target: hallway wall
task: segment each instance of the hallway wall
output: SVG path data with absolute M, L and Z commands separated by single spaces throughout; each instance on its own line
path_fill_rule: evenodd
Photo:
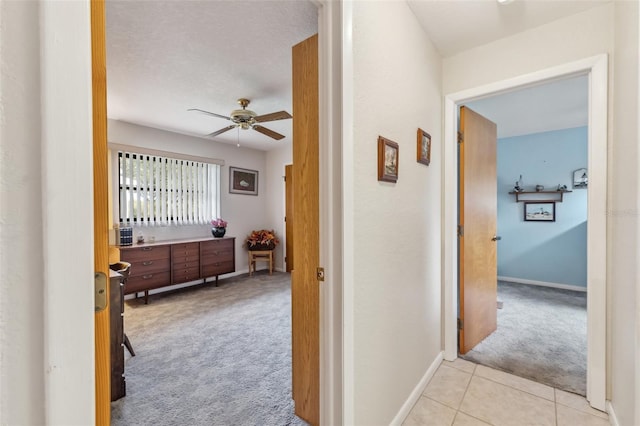
M 346 164 L 345 169 L 353 168 L 354 185 L 345 189 L 345 197 L 353 196 L 353 236 L 354 276 L 345 278 L 345 286 L 353 286 L 354 344 L 354 396 L 355 424 L 390 424 L 441 351 L 441 286 L 440 282 L 441 206 L 441 59 L 405 2 L 353 2 L 353 81 L 345 81 L 345 85 L 353 85 L 354 118 L 353 123 L 353 164 Z M 377 181 L 377 139 L 379 134 L 399 144 L 399 175 L 397 184 Z M 432 135 L 431 165 L 427 166 L 416 162 L 417 127 Z

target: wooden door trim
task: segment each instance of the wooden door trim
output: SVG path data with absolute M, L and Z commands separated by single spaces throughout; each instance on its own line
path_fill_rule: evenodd
M 589 162 L 590 178 L 599 182 L 595 185 L 589 185 L 588 235 L 587 250 L 588 256 L 587 287 L 590 295 L 587 308 L 588 326 L 587 399 L 594 408 L 604 410 L 606 397 L 606 328 L 602 325 L 606 324 L 607 251 L 603 241 L 607 241 L 606 217 L 607 207 L 607 131 L 608 58 L 606 53 L 509 79 L 445 95 L 443 163 L 444 173 L 442 190 L 444 194 L 442 228 L 444 242 L 443 257 L 443 307 L 445 359 L 454 360 L 457 356 L 457 201 L 457 106 L 475 99 L 534 84 L 570 76 L 589 74 L 589 96 L 591 100 L 589 108 Z
M 94 267 L 96 272 L 102 272 L 109 276 L 108 217 L 108 169 L 106 76 L 106 48 L 105 3 L 99 0 L 92 0 L 90 4 L 91 14 L 92 87 L 93 113 L 93 146 L 94 230 Z M 96 425 L 110 425 L 110 337 L 109 306 L 104 310 L 95 314 L 95 367 L 96 409 Z

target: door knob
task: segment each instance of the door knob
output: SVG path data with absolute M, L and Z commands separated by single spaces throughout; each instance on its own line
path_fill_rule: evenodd
M 501 240 L 501 237 L 499 236 L 494 235 L 491 240 L 493 241 L 497 241 Z

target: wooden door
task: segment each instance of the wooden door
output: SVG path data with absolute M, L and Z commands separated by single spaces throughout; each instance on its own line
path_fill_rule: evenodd
M 285 236 L 286 243 L 285 250 L 285 256 L 286 272 L 291 272 L 293 268 L 294 257 L 293 246 L 294 242 L 293 237 L 293 225 L 294 221 L 293 212 L 293 165 L 286 165 L 285 168 Z
M 295 414 L 313 425 L 319 425 L 319 285 L 316 272 L 319 262 L 319 159 L 318 50 L 318 37 L 315 35 L 293 47 L 293 191 L 295 199 L 293 205 L 293 231 L 295 267 L 292 272 L 292 337 L 293 397 L 295 405 Z
M 459 337 L 459 350 L 463 355 L 497 329 L 497 258 L 496 231 L 497 201 L 496 154 L 496 125 L 468 108 L 462 107 L 460 113 L 459 174 L 459 313 L 460 318 Z
M 92 75 L 93 113 L 93 162 L 94 196 L 94 267 L 96 272 L 103 272 L 109 277 L 108 212 L 108 174 L 106 81 L 106 49 L 105 6 L 104 2 L 99 0 L 91 0 Z M 95 375 L 96 397 L 96 425 L 110 425 L 110 339 L 109 306 L 107 308 L 95 314 Z

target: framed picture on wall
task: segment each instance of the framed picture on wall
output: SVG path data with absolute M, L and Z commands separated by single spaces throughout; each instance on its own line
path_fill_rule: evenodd
M 430 164 L 431 144 L 431 136 L 420 128 L 418 128 L 417 135 L 417 162 L 423 164 L 428 165 Z
M 586 189 L 588 186 L 588 174 L 586 168 L 580 168 L 582 169 L 575 170 L 572 177 L 573 183 L 573 189 Z
M 378 181 L 397 182 L 399 169 L 399 145 L 396 143 L 379 135 L 378 142 Z
M 555 222 L 555 202 L 524 202 L 524 221 Z
M 229 192 L 232 193 L 250 195 L 258 195 L 258 171 L 233 167 L 229 167 L 230 174 L 229 175 Z

